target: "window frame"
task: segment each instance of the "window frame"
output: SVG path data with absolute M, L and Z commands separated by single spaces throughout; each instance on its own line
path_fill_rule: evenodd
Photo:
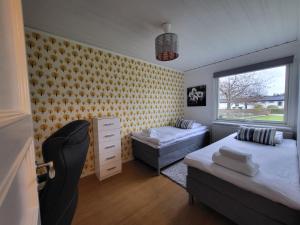
M 228 123 L 246 124 L 265 125 L 272 125 L 276 126 L 277 125 L 288 126 L 289 118 L 288 119 L 289 111 L 288 113 L 289 98 L 290 74 L 291 68 L 293 64 L 291 63 L 287 63 L 287 64 L 275 66 L 271 66 L 263 69 L 253 70 L 255 71 L 267 69 L 269 69 L 282 66 L 286 66 L 285 81 L 285 85 L 284 106 L 284 119 L 281 123 L 281 121 L 276 121 L 256 120 L 235 119 L 222 119 L 218 118 L 219 110 L 219 79 L 227 76 L 216 77 L 212 78 L 214 79 L 213 86 L 215 96 L 214 103 L 214 118 L 215 122 Z M 229 76 L 240 74 L 238 73 L 236 74 L 226 75 Z

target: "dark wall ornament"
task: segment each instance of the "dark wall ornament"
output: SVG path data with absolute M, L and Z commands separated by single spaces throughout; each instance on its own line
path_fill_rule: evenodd
M 199 85 L 201 86 L 191 87 L 187 88 L 187 106 L 206 106 L 206 85 Z

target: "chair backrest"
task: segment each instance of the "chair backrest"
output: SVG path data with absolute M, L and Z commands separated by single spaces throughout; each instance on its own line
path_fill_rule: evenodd
M 84 120 L 77 120 L 66 125 L 53 134 L 43 143 L 42 150 L 43 157 L 45 162 L 53 161 L 55 170 L 55 178 L 47 181 L 46 185 L 40 193 L 40 201 L 41 221 L 43 225 L 70 225 L 74 214 L 77 202 L 77 197 L 78 193 L 77 188 L 80 176 L 85 162 L 89 144 L 89 136 L 88 132 L 89 128 L 89 122 Z

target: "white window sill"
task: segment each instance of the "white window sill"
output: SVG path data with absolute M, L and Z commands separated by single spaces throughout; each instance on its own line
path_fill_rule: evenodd
M 294 132 L 294 129 L 291 127 L 287 125 L 279 123 L 274 123 L 270 122 L 266 123 L 261 122 L 257 122 L 235 121 L 217 120 L 216 120 L 211 124 L 216 125 L 220 125 L 237 127 L 243 125 L 248 126 L 250 125 L 254 127 L 273 127 L 279 130 L 284 131 L 289 131 Z

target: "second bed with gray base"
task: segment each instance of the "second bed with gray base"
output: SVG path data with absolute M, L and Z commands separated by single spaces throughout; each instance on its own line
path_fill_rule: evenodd
M 188 166 L 187 189 L 190 199 L 190 203 L 198 201 L 206 205 L 227 217 L 238 224 L 243 225 L 300 225 L 300 211 L 291 208 L 263 197 L 259 195 L 238 187 L 217 177 L 193 167 Z
M 157 175 L 159 175 L 162 168 L 175 162 L 185 157 L 187 154 L 199 149 L 209 144 L 209 133 L 207 132 L 202 133 L 202 134 L 194 136 L 182 141 L 157 149 L 150 146 L 137 140 L 133 139 L 132 140 L 133 154 L 136 159 L 140 160 L 149 165 L 157 170 Z

